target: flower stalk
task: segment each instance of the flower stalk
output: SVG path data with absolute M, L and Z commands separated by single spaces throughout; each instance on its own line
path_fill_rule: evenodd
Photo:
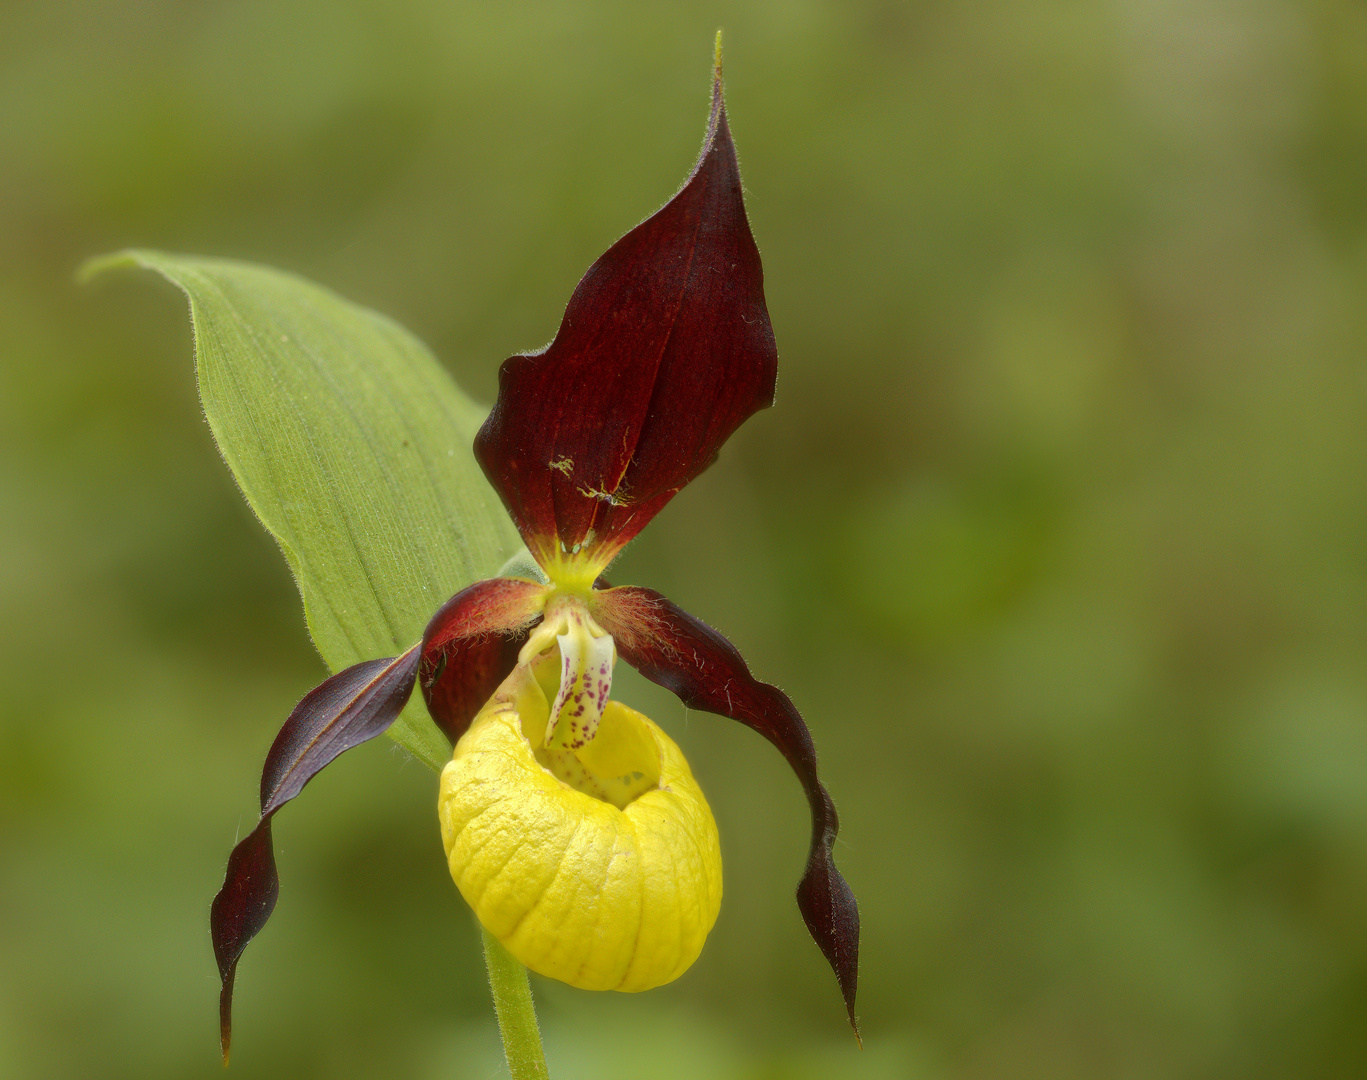
M 549 1075 L 545 1059 L 527 971 L 499 942 L 489 931 L 481 927 L 484 953 L 490 986 L 511 1080 L 548 1080 Z

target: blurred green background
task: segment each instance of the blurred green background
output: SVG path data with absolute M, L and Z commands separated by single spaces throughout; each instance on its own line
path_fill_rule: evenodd
M 800 787 L 762 739 L 623 676 L 619 691 L 682 741 L 718 815 L 728 873 L 722 917 L 698 965 L 673 986 L 632 998 L 536 982 L 553 1077 L 985 1079 L 1363 1077 L 1367 1045 L 1367 13 L 1357 0 L 770 2 L 472 4 L 423 0 L 10 0 L 0 8 L 0 1077 L 217 1077 L 214 971 L 205 918 L 232 841 L 251 824 L 260 759 L 295 700 L 321 677 L 283 561 L 240 499 L 197 410 L 183 300 L 151 275 L 73 284 L 81 259 L 130 244 L 251 259 L 295 270 L 398 319 L 429 343 L 468 392 L 490 401 L 500 359 L 549 340 L 577 277 L 612 240 L 664 202 L 691 167 L 705 123 L 713 30 L 727 29 L 728 98 L 782 359 L 778 408 L 757 416 L 621 560 L 613 579 L 652 585 L 724 631 L 806 711 L 843 818 L 837 858 L 863 903 L 862 1054 L 845 1028 L 835 984 L 791 902 L 808 836 Z M 431 774 L 383 740 L 339 760 L 277 822 L 283 900 L 242 964 L 232 1074 L 239 1077 L 495 1077 L 502 1068 L 474 928 L 442 865 Z

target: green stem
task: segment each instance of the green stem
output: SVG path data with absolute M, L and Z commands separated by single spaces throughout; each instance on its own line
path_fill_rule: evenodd
M 486 930 L 481 927 L 487 970 L 511 1080 L 549 1080 L 527 972 L 525 968 Z

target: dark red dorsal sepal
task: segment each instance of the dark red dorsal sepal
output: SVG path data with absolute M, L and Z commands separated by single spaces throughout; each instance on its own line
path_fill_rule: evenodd
M 764 298 L 761 262 L 746 218 L 737 161 L 723 103 L 718 68 L 706 138 L 698 163 L 680 191 L 659 211 L 621 238 L 589 269 L 573 293 L 555 339 L 541 352 L 510 357 L 501 367 L 497 402 L 474 442 L 476 455 L 535 557 L 545 568 L 576 552 L 600 569 L 684 486 L 712 463 L 721 445 L 747 417 L 772 404 L 778 356 Z
M 593 594 L 592 612 L 603 628 L 613 635 L 619 656 L 643 675 L 674 693 L 687 707 L 736 719 L 760 733 L 779 749 L 798 776 L 810 805 L 812 826 L 808 863 L 797 889 L 797 902 L 807 927 L 835 972 L 855 1035 L 859 1035 L 854 1009 L 858 975 L 859 911 L 853 893 L 833 862 L 832 846 L 839 826 L 833 802 L 818 776 L 815 751 L 809 729 L 787 695 L 774 686 L 755 680 L 739 651 L 724 636 L 650 589 L 622 587 Z

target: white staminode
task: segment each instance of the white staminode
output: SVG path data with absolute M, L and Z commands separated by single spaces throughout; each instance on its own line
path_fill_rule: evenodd
M 610 696 L 616 653 L 614 639 L 594 621 L 579 597 L 563 596 L 549 603 L 542 623 L 532 633 L 520 656 L 520 661 L 536 667 L 538 658 L 545 664 L 552 652 L 559 655 L 559 681 L 550 709 L 543 745 L 576 751 L 592 741 Z

